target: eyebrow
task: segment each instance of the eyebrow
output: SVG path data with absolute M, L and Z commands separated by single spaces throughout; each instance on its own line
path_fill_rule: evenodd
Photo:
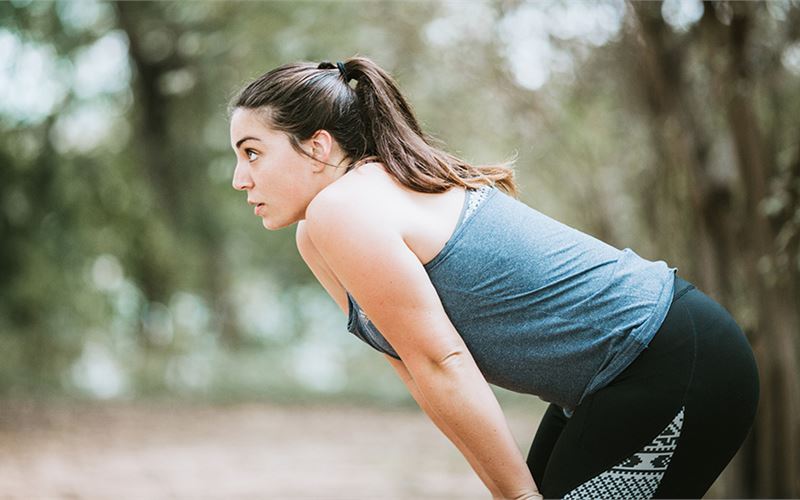
M 258 138 L 250 136 L 248 136 L 241 139 L 236 142 L 235 148 L 238 149 L 243 142 L 250 140 L 255 140 L 261 142 Z

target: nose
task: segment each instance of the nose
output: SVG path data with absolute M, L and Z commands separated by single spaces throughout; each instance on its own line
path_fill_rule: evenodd
M 253 182 L 248 170 L 246 167 L 241 167 L 241 164 L 237 162 L 237 164 L 234 170 L 232 181 L 232 187 L 237 190 L 242 191 L 249 189 L 253 187 Z

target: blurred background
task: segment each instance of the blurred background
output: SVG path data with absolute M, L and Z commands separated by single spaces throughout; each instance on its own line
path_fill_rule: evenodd
M 226 104 L 245 83 L 277 65 L 296 60 L 343 60 L 355 54 L 370 57 L 394 75 L 428 132 L 445 141 L 450 151 L 478 164 L 516 157 L 521 200 L 551 216 L 614 245 L 669 264 L 732 312 L 754 346 L 761 375 L 761 401 L 756 423 L 743 447 L 706 497 L 800 497 L 800 392 L 798 388 L 800 263 L 800 1 L 749 3 L 681 1 L 627 3 L 622 1 L 296 2 L 162 2 L 158 3 L 50 2 L 0 2 L 0 498 L 489 498 L 454 447 L 428 421 L 385 360 L 346 331 L 346 319 L 305 266 L 294 245 L 294 227 L 267 232 L 230 183 L 235 159 L 229 143 Z M 494 388 L 525 455 L 545 405 L 540 399 Z

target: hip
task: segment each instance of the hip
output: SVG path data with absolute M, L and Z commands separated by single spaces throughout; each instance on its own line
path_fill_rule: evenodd
M 619 384 L 634 380 L 648 380 L 651 384 L 659 382 L 666 387 L 678 385 L 683 399 L 692 381 L 701 378 L 708 381 L 718 381 L 727 387 L 738 383 L 747 384 L 758 378 L 754 355 L 745 334 L 733 317 L 725 308 L 688 281 L 676 275 L 672 302 L 665 318 L 654 336 L 642 352 L 609 385 Z

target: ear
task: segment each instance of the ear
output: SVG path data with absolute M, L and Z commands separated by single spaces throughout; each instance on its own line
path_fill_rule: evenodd
M 319 167 L 324 168 L 326 163 L 327 163 L 333 150 L 333 144 L 334 140 L 330 133 L 326 130 L 320 129 L 313 134 L 311 138 L 308 139 L 308 144 L 310 148 L 310 153 L 313 158 L 320 161 Z

